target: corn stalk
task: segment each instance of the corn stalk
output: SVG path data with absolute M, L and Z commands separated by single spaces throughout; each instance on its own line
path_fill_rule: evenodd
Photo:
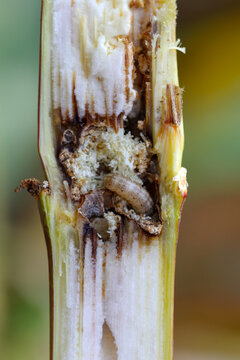
M 156 359 L 171 360 L 173 355 L 173 309 L 175 260 L 178 230 L 182 206 L 186 193 L 186 170 L 181 167 L 183 146 L 182 95 L 178 82 L 176 52 L 179 47 L 175 37 L 176 19 L 176 0 L 114 0 L 74 0 L 44 0 L 42 5 L 41 60 L 39 109 L 39 149 L 48 182 L 41 185 L 35 180 L 27 180 L 21 184 L 39 199 L 39 205 L 46 236 L 49 260 L 51 309 L 51 360 L 95 360 L 99 359 L 138 360 Z

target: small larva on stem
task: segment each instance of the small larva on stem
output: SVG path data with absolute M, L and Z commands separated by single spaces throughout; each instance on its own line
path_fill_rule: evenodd
M 133 208 L 137 213 L 142 214 L 146 214 L 146 215 L 151 213 L 153 209 L 153 201 L 151 197 L 147 191 L 140 185 L 128 179 L 123 176 L 116 174 L 110 174 L 105 176 L 104 183 L 105 188 L 115 193 L 128 202 Z

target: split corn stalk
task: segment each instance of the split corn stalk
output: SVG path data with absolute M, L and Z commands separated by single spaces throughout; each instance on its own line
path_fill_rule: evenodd
M 50 273 L 51 319 L 51 360 L 151 360 L 171 360 L 173 355 L 173 313 L 175 261 L 178 230 L 182 206 L 187 193 L 186 170 L 181 167 L 183 146 L 182 93 L 178 83 L 176 51 L 181 49 L 175 36 L 176 20 L 176 0 L 44 0 L 42 4 L 41 56 L 39 111 L 39 149 L 47 179 L 41 186 L 35 179 L 24 181 L 21 185 L 38 197 L 47 242 Z

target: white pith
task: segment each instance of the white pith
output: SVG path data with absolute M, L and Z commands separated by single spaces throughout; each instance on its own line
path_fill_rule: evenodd
M 99 238 L 98 242 L 95 261 L 92 257 L 92 243 L 90 238 L 86 237 L 84 260 L 81 266 L 81 252 L 77 247 L 71 232 L 71 228 L 65 225 L 58 229 L 62 231 L 62 238 L 61 245 L 55 248 L 55 274 L 56 278 L 55 285 L 55 327 L 57 331 L 55 335 L 55 342 L 54 359 L 61 360 L 130 360 L 134 359 L 141 360 L 158 359 L 159 347 L 158 337 L 161 331 L 160 316 L 160 307 L 156 300 L 160 295 L 160 277 L 155 275 L 161 270 L 161 255 L 159 239 L 155 238 L 149 243 L 148 237 L 142 234 L 140 242 L 136 224 L 133 222 L 128 224 L 128 229 L 126 234 L 128 243 L 119 256 L 116 246 L 116 236 L 112 236 L 112 241 L 105 245 Z M 111 332 L 111 340 L 105 338 L 106 334 L 103 330 L 106 324 Z M 64 242 L 64 236 L 68 236 L 68 243 Z M 81 237 L 81 227 L 78 235 Z
M 115 1 L 111 0 L 103 0 L 99 1 L 93 0 L 53 0 L 53 45 L 52 50 L 53 90 L 54 106 L 61 109 L 63 116 L 74 117 L 73 100 L 73 91 L 77 101 L 78 113 L 81 118 L 86 115 L 86 111 L 93 117 L 97 115 L 104 116 L 127 114 L 131 111 L 133 102 L 136 98 L 136 92 L 133 87 L 133 43 L 125 38 L 131 37 L 133 12 L 129 7 L 130 0 Z M 125 67 L 125 58 L 127 52 L 129 59 L 129 65 Z M 126 83 L 129 91 L 129 99 L 126 95 Z

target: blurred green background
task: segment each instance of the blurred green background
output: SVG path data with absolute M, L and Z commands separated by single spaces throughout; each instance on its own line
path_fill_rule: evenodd
M 178 247 L 176 278 L 175 323 L 175 360 L 205 360 L 240 359 L 240 177 L 240 21 L 240 8 L 238 0 L 218 0 L 205 1 L 179 0 L 178 34 L 187 50 L 186 55 L 179 54 L 180 83 L 184 88 L 184 110 L 186 142 L 183 163 L 188 169 L 189 195 L 184 209 Z M 37 118 L 40 0 L 0 0 L 0 129 L 1 189 L 0 205 L 1 225 L 0 254 L 0 358 L 8 360 L 48 359 L 48 278 L 47 255 L 36 203 L 24 192 L 16 194 L 12 191 L 24 177 L 44 178 L 37 150 Z

